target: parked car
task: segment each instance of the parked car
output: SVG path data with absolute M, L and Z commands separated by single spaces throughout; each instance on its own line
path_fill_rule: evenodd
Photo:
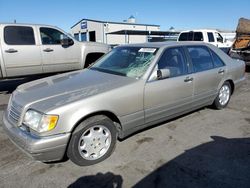
M 120 46 L 114 49 L 89 68 L 81 71 L 66 73 L 46 78 L 21 85 L 13 92 L 3 118 L 4 128 L 12 141 L 37 160 L 46 161 L 60 160 L 65 154 L 75 163 L 79 165 L 89 165 L 97 163 L 110 156 L 115 146 L 117 138 L 124 138 L 137 131 L 194 110 L 204 106 L 211 105 L 218 109 L 226 107 L 232 95 L 245 79 L 244 74 L 245 66 L 243 61 L 235 61 L 215 46 L 203 43 L 185 42 L 170 42 L 168 43 L 151 43 Z
M 54 26 L 29 24 L 6 24 L 0 23 L 0 79 L 13 77 L 47 73 L 61 72 L 82 69 L 95 61 L 109 51 L 109 46 L 105 44 L 90 42 L 79 42 L 69 35 L 60 29 Z
M 250 66 L 250 21 L 249 19 L 241 18 L 240 17 L 236 31 L 236 38 L 229 53 L 229 54 L 232 58 L 244 60 L 247 66 Z
M 232 42 L 228 40 L 225 38 L 223 38 L 220 32 L 216 30 L 212 30 L 200 29 L 198 30 L 193 30 L 185 31 L 181 32 L 178 38 L 178 41 L 203 41 L 203 42 L 212 44 L 223 50 L 226 54 L 229 51 L 231 46 L 232 46 Z

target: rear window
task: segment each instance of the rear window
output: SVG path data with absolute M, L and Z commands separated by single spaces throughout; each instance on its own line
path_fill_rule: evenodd
M 188 37 L 188 33 L 181 33 L 179 37 L 179 41 L 187 41 Z
M 185 33 L 181 33 L 179 37 L 179 41 L 192 41 L 193 39 L 193 32 L 183 32 Z
M 6 44 L 13 45 L 35 45 L 35 41 L 33 28 L 32 27 L 20 26 L 6 26 L 4 29 L 4 40 Z
M 185 33 L 181 33 L 179 37 L 179 41 L 203 41 L 204 39 L 203 40 L 203 36 L 202 32 L 183 32 Z

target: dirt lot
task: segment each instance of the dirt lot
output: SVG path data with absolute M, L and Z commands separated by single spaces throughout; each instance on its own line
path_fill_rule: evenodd
M 115 151 L 111 157 L 105 161 L 96 165 L 87 167 L 79 167 L 68 161 L 46 164 L 34 160 L 28 157 L 10 142 L 8 138 L 3 131 L 2 126 L 2 120 L 0 120 L 0 187 L 108 187 L 178 187 L 230 187 L 234 188 L 239 187 L 250 187 L 250 77 L 250 73 L 247 73 L 247 81 L 232 98 L 228 108 L 219 111 L 208 108 L 201 109 L 197 111 L 132 136 L 118 143 Z M 17 80 L 13 81 L 0 82 L 0 119 L 2 119 L 3 110 L 7 103 L 10 94 L 17 84 L 27 81 L 25 80 Z

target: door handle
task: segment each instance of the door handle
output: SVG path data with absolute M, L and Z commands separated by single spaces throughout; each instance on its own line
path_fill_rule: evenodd
M 4 51 L 7 53 L 15 53 L 19 51 L 14 49 L 13 49 L 9 49 Z
M 218 74 L 224 74 L 225 70 L 224 69 L 220 69 L 218 72 Z
M 54 51 L 54 50 L 50 48 L 47 48 L 42 51 L 46 52 L 50 52 Z
M 192 82 L 193 81 L 193 77 L 186 77 L 184 80 L 184 82 Z

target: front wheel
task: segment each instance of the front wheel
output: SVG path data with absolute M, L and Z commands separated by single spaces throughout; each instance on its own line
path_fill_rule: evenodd
M 220 89 L 218 94 L 215 100 L 214 101 L 213 105 L 216 109 L 220 109 L 225 108 L 228 104 L 230 100 L 231 94 L 232 92 L 230 83 L 227 81 L 225 82 L 224 83 Z
M 71 161 L 78 165 L 83 166 L 92 165 L 102 161 L 110 156 L 114 150 L 117 138 L 117 131 L 113 122 L 107 117 L 102 115 L 98 115 L 87 119 L 80 124 L 75 130 L 72 134 L 72 136 L 68 147 L 67 154 Z

